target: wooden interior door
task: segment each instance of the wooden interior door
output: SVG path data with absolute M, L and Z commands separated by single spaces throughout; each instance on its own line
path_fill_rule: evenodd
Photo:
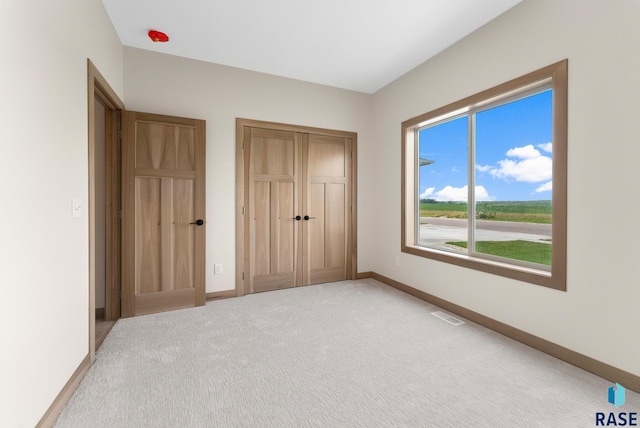
M 299 244 L 300 200 L 299 170 L 301 137 L 299 133 L 247 127 L 245 133 L 247 140 L 245 145 L 248 177 L 248 221 L 250 261 L 249 268 L 249 292 L 258 292 L 293 287 L 301 283 L 301 271 L 298 266 L 300 248 Z
M 125 111 L 123 123 L 123 198 L 122 229 L 123 233 L 122 288 L 122 315 L 126 317 L 201 305 L 205 302 L 205 122 L 201 120 L 181 118 Z
M 351 267 L 348 252 L 350 245 L 350 235 L 349 221 L 351 206 L 350 180 L 351 150 L 351 139 L 346 137 L 309 134 L 305 134 L 303 149 L 305 180 L 303 211 L 304 229 L 303 285 L 345 280 Z
M 341 135 L 328 135 L 277 128 L 242 126 L 243 184 L 241 191 L 245 191 L 243 225 L 246 234 L 242 244 L 245 248 L 243 265 L 244 293 L 251 293 L 347 279 L 352 278 L 352 178 L 352 138 Z

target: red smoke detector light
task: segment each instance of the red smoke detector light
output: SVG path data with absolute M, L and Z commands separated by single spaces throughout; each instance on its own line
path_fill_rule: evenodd
M 154 30 L 150 30 L 148 33 L 149 38 L 154 42 L 167 42 L 169 41 L 169 37 L 165 33 L 158 31 Z

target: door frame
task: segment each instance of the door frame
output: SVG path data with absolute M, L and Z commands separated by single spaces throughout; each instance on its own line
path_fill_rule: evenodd
M 105 107 L 106 112 L 105 131 L 105 206 L 114 214 L 120 208 L 121 192 L 119 168 L 120 168 L 120 144 L 121 114 L 124 109 L 124 104 L 89 58 L 87 59 L 88 109 L 88 223 L 89 231 L 89 345 L 90 365 L 95 361 L 95 327 L 96 259 L 96 198 L 102 196 L 97 194 L 96 181 L 96 162 L 102 160 L 96 158 L 95 123 L 95 98 L 98 97 Z M 105 319 L 110 320 L 117 320 L 120 316 L 120 302 L 118 297 L 120 277 L 120 227 L 117 215 L 108 215 L 105 221 L 105 252 L 106 272 L 105 290 L 106 294 L 105 311 Z
M 249 233 L 245 229 L 245 216 L 249 211 L 245 208 L 249 186 L 247 181 L 248 177 L 245 173 L 245 140 L 244 127 L 251 127 L 293 132 L 344 137 L 352 139 L 351 168 L 351 210 L 349 214 L 349 238 L 350 246 L 347 250 L 351 261 L 351 270 L 347 272 L 347 279 L 357 279 L 357 133 L 304 126 L 279 123 L 240 118 L 236 118 L 236 282 L 236 296 L 242 296 L 246 294 L 245 283 L 245 277 L 246 261 L 249 256 L 250 247 L 249 242 Z

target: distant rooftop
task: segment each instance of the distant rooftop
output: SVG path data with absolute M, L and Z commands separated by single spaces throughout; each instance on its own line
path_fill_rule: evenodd
M 431 164 L 435 162 L 435 161 L 422 158 L 420 158 L 419 165 L 419 166 L 423 166 Z

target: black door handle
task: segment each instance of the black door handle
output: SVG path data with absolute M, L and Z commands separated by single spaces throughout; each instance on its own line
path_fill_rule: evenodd
M 306 221 L 311 219 L 315 219 L 317 217 L 310 217 L 309 215 L 305 215 L 304 217 L 304 221 L 305 219 Z
M 205 222 L 201 219 L 199 219 L 194 222 L 189 223 L 193 225 L 194 225 L 194 224 L 198 226 L 202 226 L 204 223 Z
M 303 218 L 299 215 L 296 215 L 298 216 L 291 218 L 298 221 L 299 221 Z

